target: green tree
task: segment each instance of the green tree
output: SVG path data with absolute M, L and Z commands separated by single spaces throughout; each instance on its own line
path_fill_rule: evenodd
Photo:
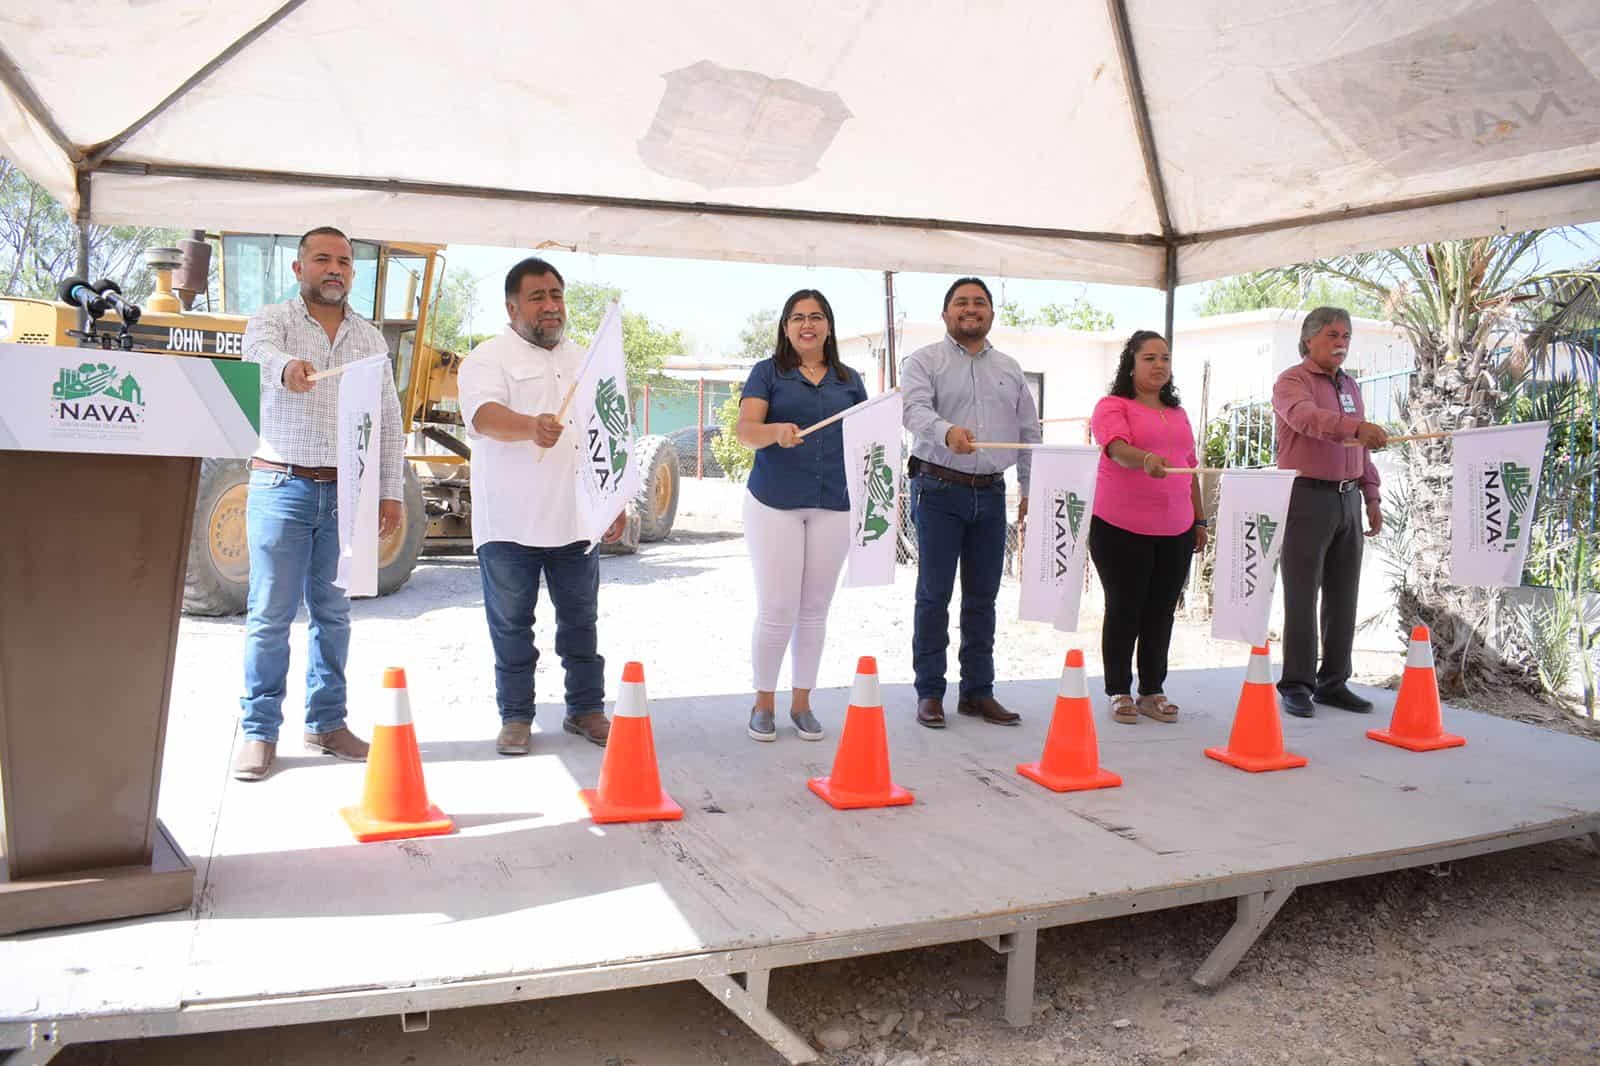
M 754 362 L 772 356 L 776 339 L 779 310 L 775 308 L 768 308 L 750 314 L 738 335 L 739 348 L 735 358 L 749 362 Z
M 1016 328 L 1025 328 L 1036 323 L 1036 319 L 1032 316 L 1017 302 L 1013 300 L 1004 300 L 995 308 L 997 321 L 1003 325 Z
M 1302 292 L 1321 280 L 1353 287 L 1378 303 L 1413 344 L 1415 368 L 1403 409 L 1407 434 L 1495 425 L 1509 403 L 1508 386 L 1523 368 L 1543 361 L 1558 338 L 1575 326 L 1591 325 L 1600 307 L 1600 258 L 1569 269 L 1543 270 L 1540 241 L 1561 231 L 1534 231 L 1420 245 L 1321 260 L 1276 272 Z M 1402 484 L 1394 487 L 1406 500 L 1407 558 L 1400 561 L 1405 578 L 1397 587 L 1399 621 L 1405 627 L 1427 624 L 1439 649 L 1440 685 L 1457 692 L 1498 680 L 1526 681 L 1532 652 L 1494 623 L 1502 605 L 1499 589 L 1455 587 L 1448 578 L 1453 481 L 1448 438 L 1403 444 Z
M 1195 309 L 1200 316 L 1209 316 L 1270 308 L 1308 309 L 1320 306 L 1338 306 L 1357 317 L 1383 318 L 1383 304 L 1370 292 L 1360 287 L 1329 278 L 1300 279 L 1287 276 L 1279 271 L 1265 271 L 1224 278 L 1207 284 Z
M 738 441 L 735 430 L 739 417 L 740 396 L 743 387 L 735 386 L 729 396 L 718 408 L 716 417 L 721 431 L 710 443 L 711 450 L 729 479 L 736 482 L 744 481 L 753 465 L 754 451 Z
M 1095 306 L 1080 295 L 1068 304 L 1050 303 L 1040 309 L 1039 320 L 1048 326 L 1065 326 L 1076 330 L 1093 331 L 1113 329 L 1115 325 L 1114 315 Z
M 643 314 L 624 309 L 622 322 L 624 350 L 629 380 L 635 386 L 660 380 L 662 368 L 670 357 L 682 354 L 687 346 L 680 330 L 670 330 L 656 324 Z M 568 322 L 567 335 L 577 343 L 587 346 L 597 332 L 608 304 L 622 299 L 623 291 L 618 287 L 585 282 L 576 282 L 568 285 L 565 291 Z
M 1063 326 L 1073 329 L 1091 331 L 1114 328 L 1114 314 L 1099 308 L 1079 294 L 1066 304 L 1054 302 L 1044 305 L 1037 314 L 1031 313 L 1015 300 L 1004 300 L 996 308 L 996 319 L 1002 325 L 1025 328 L 1036 325 Z
M 447 269 L 432 312 L 431 323 L 432 344 L 437 350 L 466 354 L 475 345 L 474 316 L 476 289 L 483 277 L 464 270 L 451 270 Z
M 0 294 L 53 299 L 58 283 L 77 272 L 77 228 L 63 206 L 7 159 L 0 156 Z M 127 226 L 93 226 L 89 227 L 89 281 L 111 278 L 121 286 L 126 297 L 137 304 L 149 296 L 154 287 L 154 275 L 145 264 L 144 253 L 148 247 L 173 246 L 184 234 L 180 231 L 155 227 Z

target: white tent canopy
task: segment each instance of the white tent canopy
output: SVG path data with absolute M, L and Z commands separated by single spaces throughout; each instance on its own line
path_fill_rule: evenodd
M 1163 287 L 1354 250 L 1600 218 L 1600 2 L 1591 0 L 948 0 L 548 4 L 479 0 L 8 0 L 0 10 L 0 151 L 64 202 L 98 222 L 294 232 L 328 222 L 363 236 L 616 253 L 1060 279 Z

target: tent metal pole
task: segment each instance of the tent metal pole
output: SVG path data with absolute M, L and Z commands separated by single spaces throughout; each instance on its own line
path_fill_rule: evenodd
M 1177 285 L 1177 248 L 1175 244 L 1168 244 L 1166 251 L 1165 282 L 1165 323 L 1164 334 L 1170 346 L 1172 342 L 1175 313 L 1175 297 Z
M 895 327 L 895 301 L 893 283 L 894 271 L 884 270 L 885 296 L 885 329 L 888 387 L 892 389 L 898 387 L 897 371 Z

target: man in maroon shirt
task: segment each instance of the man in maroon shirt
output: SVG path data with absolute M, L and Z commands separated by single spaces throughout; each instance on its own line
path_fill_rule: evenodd
M 1278 688 L 1285 711 L 1300 717 L 1312 717 L 1314 701 L 1362 714 L 1372 711 L 1372 703 L 1349 689 L 1363 542 L 1361 511 L 1365 499 L 1366 537 L 1376 536 L 1382 525 L 1378 475 L 1368 451 L 1384 448 L 1388 436 L 1380 426 L 1365 420 L 1359 385 L 1341 369 L 1349 350 L 1352 323 L 1346 310 L 1319 306 L 1303 321 L 1299 346 L 1302 362 L 1279 375 L 1273 391 L 1278 467 L 1297 471 L 1285 525 L 1280 563 L 1284 593 L 1283 668 Z M 1322 655 L 1318 668 L 1319 635 Z

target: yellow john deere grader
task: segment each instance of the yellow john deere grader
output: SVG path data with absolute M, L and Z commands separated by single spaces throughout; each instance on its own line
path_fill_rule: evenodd
M 465 354 L 439 349 L 432 339 L 445 265 L 442 245 L 355 240 L 356 274 L 349 296 L 351 309 L 374 323 L 388 341 L 408 447 L 405 475 L 405 521 L 380 544 L 379 595 L 386 595 L 406 584 L 421 553 L 471 553 L 470 451 L 457 405 L 457 371 Z M 265 304 L 287 299 L 297 290 L 291 268 L 298 236 L 226 233 L 208 240 L 198 231 L 178 249 L 151 249 L 147 257 L 157 276 L 156 291 L 145 303 L 137 322 L 125 324 L 135 349 L 173 354 L 240 358 L 247 317 Z M 249 563 L 245 518 L 249 474 L 242 460 L 210 459 L 202 462 L 183 607 L 191 614 L 222 615 L 242 613 L 247 599 Z M 634 552 L 640 543 L 662 540 L 671 532 L 678 503 L 679 467 L 671 442 L 659 436 L 639 440 L 642 491 L 630 506 L 623 534 L 600 548 L 610 554 Z M 63 302 L 0 296 L 0 342 L 74 347 L 79 311 Z M 219 293 L 209 291 L 207 282 L 213 239 L 221 248 Z M 203 292 L 222 306 L 216 313 L 188 310 Z M 125 325 L 114 310 L 100 320 L 101 331 Z

